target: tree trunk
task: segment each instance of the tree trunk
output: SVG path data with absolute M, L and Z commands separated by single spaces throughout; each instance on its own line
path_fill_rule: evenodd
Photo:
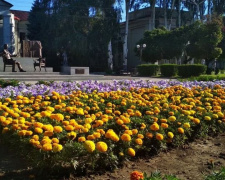
M 208 0 L 208 16 L 210 23 L 211 21 L 211 0 Z
M 163 0 L 164 16 L 164 25 L 167 30 L 167 7 L 166 0 Z
M 112 46 L 111 39 L 108 45 L 108 68 L 111 70 L 113 70 L 113 59 L 112 50 Z
M 152 30 L 155 29 L 155 8 L 156 0 L 153 0 L 151 6 L 151 10 L 152 24 L 152 29 L 151 27 Z
M 125 30 L 124 40 L 123 49 L 123 70 L 127 70 L 127 62 L 128 48 L 127 46 L 128 42 L 127 44 L 128 38 L 128 33 L 129 19 L 129 15 L 130 1 L 128 0 L 126 0 L 125 8 L 126 14 Z
M 168 27 L 169 30 L 171 30 L 172 23 L 173 15 L 174 8 L 175 0 L 173 0 L 172 3 L 171 11 L 170 18 L 170 23 Z
M 180 7 L 181 9 L 181 4 L 180 0 L 178 0 L 178 27 L 181 27 L 181 12 Z

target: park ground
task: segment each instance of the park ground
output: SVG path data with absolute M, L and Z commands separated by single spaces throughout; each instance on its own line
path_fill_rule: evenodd
M 119 168 L 112 172 L 108 171 L 103 173 L 92 174 L 88 174 L 85 176 L 77 177 L 71 173 L 70 174 L 66 173 L 62 175 L 63 173 L 59 176 L 56 175 L 52 177 L 48 178 L 40 177 L 28 164 L 24 158 L 24 156 L 18 156 L 16 152 L 7 146 L 0 142 L 0 179 L 9 180 L 43 179 L 68 180 L 129 180 L 130 174 L 132 171 L 137 170 L 142 172 L 146 172 L 149 176 L 153 172 L 159 171 L 163 174 L 171 174 L 176 175 L 176 177 L 182 180 L 203 180 L 207 175 L 219 170 L 223 167 L 225 167 L 225 133 L 214 137 L 209 137 L 202 139 L 198 139 L 193 142 L 181 147 L 172 149 L 162 152 L 157 155 L 151 157 L 134 159 L 134 161 L 126 161 L 123 167 Z

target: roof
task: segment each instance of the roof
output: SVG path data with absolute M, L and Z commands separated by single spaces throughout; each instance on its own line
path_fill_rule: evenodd
M 12 7 L 13 5 L 10 3 L 4 0 L 1 0 L 2 2 L 7 4 Z
M 14 14 L 16 20 L 24 21 L 28 21 L 29 12 L 27 11 L 14 10 L 10 10 L 10 12 Z

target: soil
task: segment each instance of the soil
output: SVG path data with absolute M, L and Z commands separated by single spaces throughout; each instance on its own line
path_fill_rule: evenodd
M 159 171 L 163 174 L 171 174 L 176 175 L 176 177 L 182 180 L 203 180 L 209 174 L 220 169 L 225 166 L 225 133 L 214 137 L 209 137 L 205 139 L 199 139 L 185 146 L 170 150 L 166 152 L 161 152 L 157 155 L 150 158 L 141 159 L 137 159 L 134 161 L 127 161 L 121 169 L 117 169 L 113 172 L 106 172 L 102 174 L 87 175 L 82 177 L 75 177 L 71 173 L 70 177 L 50 178 L 51 179 L 74 180 L 129 180 L 131 172 L 135 170 L 146 172 L 149 176 L 152 172 Z M 20 157 L 10 150 L 0 142 L 0 179 L 6 180 L 9 179 L 18 180 L 35 179 L 39 179 L 32 169 L 26 162 L 22 157 Z

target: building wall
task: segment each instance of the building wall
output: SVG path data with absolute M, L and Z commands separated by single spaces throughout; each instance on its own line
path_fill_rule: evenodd
M 150 8 L 147 8 L 129 13 L 129 22 L 128 41 L 128 59 L 127 63 L 128 67 L 128 70 L 135 67 L 143 62 L 140 61 L 140 57 L 136 56 L 134 49 L 135 48 L 138 41 L 142 38 L 143 38 L 143 35 L 146 30 L 152 30 L 151 17 L 151 10 Z M 164 19 L 162 16 L 156 16 L 156 18 L 155 22 L 156 28 L 165 26 Z M 171 29 L 177 28 L 176 27 L 176 23 L 177 19 L 176 18 L 175 19 L 176 15 L 175 13 L 173 19 L 172 17 Z M 125 34 L 125 23 L 121 23 L 121 34 Z M 163 10 L 158 8 L 156 8 L 156 14 L 163 14 Z M 169 27 L 170 21 L 168 19 L 167 24 Z M 187 16 L 188 18 L 188 13 Z

